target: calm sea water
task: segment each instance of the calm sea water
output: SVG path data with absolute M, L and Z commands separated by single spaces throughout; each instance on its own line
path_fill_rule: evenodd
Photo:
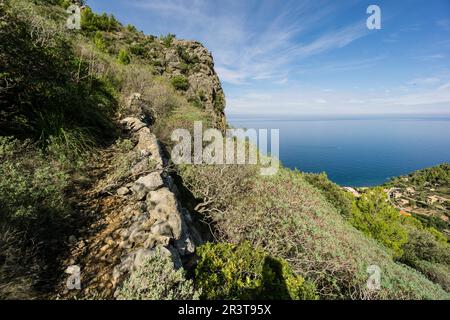
M 280 158 L 284 166 L 314 173 L 326 172 L 331 180 L 341 185 L 348 186 L 371 186 L 381 184 L 391 177 L 405 174 L 420 169 L 436 165 L 445 162 L 450 162 L 450 117 L 433 118 L 429 117 L 407 117 L 352 119 L 321 119 L 280 116 L 256 116 L 228 115 L 228 120 L 231 125 L 238 128 L 270 128 L 280 129 Z

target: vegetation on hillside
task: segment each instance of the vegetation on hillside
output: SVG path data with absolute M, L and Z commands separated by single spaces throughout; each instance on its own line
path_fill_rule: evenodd
M 118 292 L 118 300 L 199 300 L 199 292 L 195 290 L 192 281 L 186 279 L 182 270 L 174 270 L 172 261 L 170 257 L 166 255 L 155 255 L 146 259 L 142 266 L 128 278 Z
M 414 172 L 408 175 L 394 178 L 385 185 L 393 189 L 391 202 L 397 207 L 409 213 L 419 220 L 425 225 L 431 228 L 434 228 L 445 234 L 450 240 L 450 165 L 446 163 L 437 166 L 428 168 Z
M 36 1 L 37 5 L 25 0 L 9 0 L 0 2 L 0 177 L 0 250 L 0 298 L 36 298 L 52 293 L 60 254 L 67 250 L 69 236 L 75 234 L 85 221 L 74 209 L 77 202 L 79 183 L 83 183 L 82 188 L 89 184 L 89 165 L 99 150 L 114 143 L 118 136 L 115 120 L 118 114 L 122 116 L 145 113 L 162 139 L 170 140 L 170 133 L 164 128 L 177 127 L 191 117 L 191 104 L 174 89 L 168 80 L 155 74 L 153 67 L 131 57 L 128 43 L 112 40 L 110 36 L 120 32 L 142 38 L 142 44 L 152 43 L 152 37 L 139 37 L 134 29 L 122 27 L 112 16 L 94 14 L 89 8 L 83 11 L 82 32 L 69 31 L 65 27 L 67 1 Z M 133 93 L 140 93 L 147 105 L 128 105 L 128 97 Z M 120 157 L 125 166 L 133 159 Z M 112 180 L 120 179 L 119 166 Z M 195 119 L 202 115 L 202 110 L 195 110 Z
M 237 246 L 227 243 L 220 243 L 216 244 L 208 243 L 197 249 L 199 260 L 195 272 L 195 279 L 197 286 L 201 288 L 203 298 L 212 300 L 221 299 L 230 300 L 234 299 L 243 300 L 313 300 L 318 298 L 313 285 L 294 273 L 285 260 L 274 258 L 266 253 L 254 249 L 250 244 L 246 243 Z
M 444 298 L 448 295 L 437 285 L 426 279 L 422 274 L 395 261 L 388 250 L 353 227 L 327 200 L 320 191 L 307 182 L 301 174 L 282 168 L 277 175 L 269 177 L 258 176 L 254 170 L 246 166 L 190 166 L 181 170 L 181 177 L 195 197 L 199 199 L 198 209 L 209 217 L 219 240 L 236 244 L 246 241 L 256 248 L 261 248 L 275 257 L 286 259 L 295 272 L 315 284 L 321 298 L 330 299 L 336 298 L 359 299 L 377 298 L 390 299 L 423 299 Z M 374 263 L 383 270 L 381 291 L 369 291 L 366 286 L 367 277 L 366 268 Z M 228 193 L 228 184 L 233 181 L 232 193 Z
M 450 186 L 450 164 L 446 163 L 440 165 L 416 171 L 408 175 L 393 178 L 387 185 L 395 185 L 403 183 L 411 184 L 417 187 L 422 187 L 427 185 L 438 186 Z
M 26 298 L 45 297 L 55 291 L 53 277 L 60 271 L 58 256 L 69 247 L 68 239 L 84 221 L 74 209 L 74 202 L 79 202 L 80 180 L 89 180 L 89 163 L 98 152 L 108 147 L 124 156 L 115 160 L 116 172 L 105 180 L 112 184 L 123 179 L 123 172 L 134 160 L 129 141 L 120 139 L 115 120 L 130 115 L 140 114 L 170 151 L 172 130 L 178 128 L 192 129 L 193 121 L 202 120 L 205 127 L 217 125 L 213 112 L 222 112 L 225 104 L 223 95 L 216 96 L 214 111 L 203 108 L 205 93 L 200 90 L 192 97 L 186 96 L 191 88 L 187 75 L 200 62 L 197 56 L 186 53 L 172 33 L 159 38 L 145 35 L 132 26 L 124 26 L 111 15 L 95 13 L 88 7 L 82 11 L 82 31 L 69 31 L 63 26 L 69 1 L 61 0 L 8 0 L 0 2 L 0 206 L 0 298 Z M 403 217 L 390 205 L 381 189 L 368 190 L 359 199 L 347 194 L 324 175 L 304 174 L 283 168 L 273 177 L 259 176 L 257 166 L 226 165 L 222 166 L 185 165 L 174 168 L 184 186 L 180 193 L 194 203 L 192 209 L 210 228 L 217 243 L 206 244 L 197 250 L 198 265 L 193 267 L 195 276 L 187 281 L 182 271 L 174 271 L 170 260 L 159 257 L 151 258 L 126 281 L 119 294 L 122 299 L 181 299 L 202 297 L 212 299 L 449 299 L 449 255 L 447 238 L 440 232 L 411 217 Z M 448 185 L 448 164 L 436 169 L 424 170 L 409 177 L 415 185 L 435 184 Z M 183 63 L 183 75 L 167 74 L 164 53 L 167 48 L 174 50 Z M 377 264 L 382 270 L 380 291 L 367 288 L 367 267 Z

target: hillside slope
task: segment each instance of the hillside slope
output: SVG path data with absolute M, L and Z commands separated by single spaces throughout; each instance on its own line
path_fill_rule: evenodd
M 260 176 L 256 166 L 222 165 L 175 166 L 170 159 L 172 129 L 179 128 L 192 129 L 193 120 L 204 121 L 204 127 L 227 128 L 224 115 L 225 99 L 210 53 L 199 42 L 179 40 L 172 35 L 157 37 L 144 35 L 132 26 L 123 26 L 112 16 L 96 14 L 87 7 L 82 12 L 82 31 L 67 30 L 64 26 L 68 1 L 38 1 L 8 0 L 0 2 L 0 86 L 0 208 L 0 297 L 5 298 L 150 299 L 236 298 L 277 299 L 449 299 L 447 288 L 448 243 L 413 220 L 404 220 L 375 192 L 357 200 L 344 194 L 325 177 L 316 178 L 282 168 L 272 177 Z M 81 268 L 82 290 L 68 290 L 66 269 L 75 265 Z M 368 267 L 376 265 L 381 271 L 381 289 L 368 288 Z M 419 251 L 421 236 L 426 238 L 433 253 Z M 410 227 L 409 233 L 384 226 L 404 224 Z M 431 264 L 433 268 L 419 268 L 415 261 Z M 411 255 L 398 258 L 403 251 Z

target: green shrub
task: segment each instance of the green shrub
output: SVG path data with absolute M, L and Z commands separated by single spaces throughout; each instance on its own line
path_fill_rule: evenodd
M 352 206 L 352 202 L 350 198 L 345 191 L 342 190 L 341 187 L 329 180 L 326 173 L 315 174 L 311 173 L 303 173 L 304 178 L 311 184 L 320 190 L 325 197 L 339 212 L 343 216 L 349 218 L 351 214 Z
M 393 251 L 394 257 L 398 258 L 402 256 L 403 252 L 402 247 L 408 240 L 408 233 L 402 225 L 402 219 L 399 213 L 395 208 L 391 206 L 387 200 L 387 196 L 381 187 L 367 191 L 359 198 L 355 199 L 355 203 L 351 212 L 352 215 L 350 221 L 353 226 L 367 235 L 375 239 Z
M 261 251 L 254 249 L 247 243 L 236 246 L 231 244 L 223 243 L 216 244 L 208 243 L 197 249 L 199 260 L 195 273 L 196 284 L 202 289 L 202 297 L 209 300 L 224 299 L 253 300 L 257 299 L 286 300 L 313 300 L 318 298 L 313 285 L 293 273 L 286 261 L 274 258 Z
M 73 233 L 74 224 L 72 218 L 72 213 L 65 196 L 66 190 L 69 184 L 69 176 L 56 161 L 51 160 L 40 151 L 32 147 L 30 141 L 21 142 L 12 138 L 0 137 L 0 205 L 1 209 L 0 232 L 0 299 L 24 299 L 35 298 L 38 293 L 34 288 L 40 279 L 40 274 L 47 269 L 50 261 L 54 260 L 55 251 L 60 250 L 69 230 Z
M 37 221 L 45 216 L 57 215 L 67 211 L 65 204 L 63 192 L 67 185 L 68 175 L 58 169 L 57 164 L 48 163 L 46 159 L 31 148 L 27 148 L 25 144 L 20 143 L 19 141 L 8 138 L 0 137 L 1 152 L 0 155 L 1 162 L 0 169 L 0 201 L 2 209 L 2 220 L 17 222 L 21 224 L 34 222 L 41 223 Z M 20 157 L 28 153 L 27 157 L 22 158 Z M 11 146 L 14 146 L 14 151 L 10 150 Z
M 144 56 L 146 52 L 146 47 L 141 43 L 135 43 L 131 45 L 129 49 L 132 54 L 139 56 Z
M 131 60 L 130 56 L 129 55 L 127 50 L 122 48 L 119 52 L 118 54 L 117 61 L 121 64 L 126 65 L 130 64 Z
M 176 270 L 170 257 L 158 253 L 153 256 L 148 258 L 136 271 L 132 272 L 131 276 L 125 281 L 119 291 L 118 300 L 198 300 L 199 294 L 194 288 L 191 280 L 186 280 L 183 273 L 182 269 Z
M 25 232 L 20 232 L 12 228 L 2 221 L 0 221 L 0 300 L 13 299 L 23 300 L 36 298 L 38 294 L 34 287 L 38 280 L 38 274 L 41 270 L 40 266 L 36 262 L 36 247 L 26 241 Z
M 210 126 L 212 122 L 211 119 L 211 114 L 204 110 L 201 110 L 187 103 L 187 101 L 183 101 L 181 106 L 178 106 L 172 109 L 171 112 L 165 115 L 161 116 L 155 125 L 154 130 L 159 139 L 169 146 L 173 145 L 174 143 L 171 139 L 171 135 L 173 130 L 177 129 L 184 128 L 189 130 L 193 128 L 194 121 L 202 121 L 205 126 Z M 181 99 L 177 99 L 180 101 Z
M 103 52 L 107 52 L 108 50 L 106 42 L 101 31 L 96 31 L 96 32 L 93 39 L 94 44 L 98 50 L 99 50 Z
M 118 30 L 120 26 L 120 24 L 117 20 L 113 15 L 108 15 L 104 13 L 100 15 L 94 13 L 90 7 L 86 7 L 81 13 L 81 27 L 83 31 L 92 32 L 99 31 L 106 31 L 108 32 Z
M 49 143 L 50 137 L 57 137 L 59 141 L 67 146 L 73 145 L 74 139 L 68 140 L 70 136 L 84 137 L 83 141 L 92 140 L 98 143 L 112 136 L 113 130 L 111 118 L 116 106 L 115 93 L 107 81 L 91 74 L 92 66 L 89 61 L 75 56 L 70 41 L 66 38 L 50 23 L 34 29 L 30 22 L 34 18 L 33 13 L 7 6 L 3 16 L 6 22 L 5 26 L 0 30 L 0 38 L 2 58 L 5 64 L 3 75 L 10 85 L 0 100 L 0 109 L 2 113 L 0 120 L 0 135 L 17 135 L 39 141 L 40 145 L 44 147 Z M 53 34 L 51 40 L 43 42 L 35 40 L 49 35 Z
M 180 90 L 185 91 L 189 89 L 189 81 L 186 77 L 180 75 L 172 77 L 171 82 L 171 83 L 176 90 Z
M 450 247 L 448 243 L 437 240 L 434 234 L 430 233 L 427 229 L 421 229 L 413 227 L 408 227 L 409 238 L 407 243 L 404 246 L 404 254 L 403 259 L 406 261 L 423 260 L 450 265 Z
M 415 186 L 420 188 L 428 184 L 433 186 L 437 184 L 438 185 L 450 186 L 450 164 L 446 163 L 437 166 L 416 171 L 406 176 L 396 177 L 391 180 L 388 184 L 393 185 L 402 185 L 407 177 L 409 183 L 411 183 Z
M 173 41 L 176 37 L 176 35 L 170 33 L 165 36 L 160 36 L 160 39 L 165 47 L 167 48 L 171 47 Z
M 126 28 L 129 32 L 136 33 L 138 32 L 137 28 L 133 25 L 129 24 L 126 26 Z
M 203 105 L 199 97 L 195 96 L 196 97 L 192 97 L 187 100 L 193 105 L 191 106 L 194 106 L 195 108 L 202 109 L 203 107 Z
M 188 54 L 185 48 L 181 46 L 177 46 L 177 53 L 179 57 L 183 60 L 185 64 L 190 65 L 199 63 L 199 59 L 198 56 L 194 55 L 192 56 Z
M 219 111 L 223 111 L 225 108 L 225 98 L 223 94 L 224 93 L 221 93 L 217 95 L 214 100 L 214 105 L 215 109 Z
M 236 243 L 247 241 L 254 247 L 258 247 L 274 256 L 286 259 L 295 273 L 313 281 L 321 298 L 326 299 L 447 299 L 448 295 L 437 285 L 427 279 L 420 273 L 406 266 L 395 263 L 384 247 L 354 228 L 329 204 L 321 193 L 307 182 L 298 172 L 280 168 L 276 175 L 265 177 L 255 175 L 236 183 L 241 192 L 230 201 L 225 201 L 225 206 L 219 213 L 210 215 L 213 219 L 212 225 L 216 231 L 216 237 L 221 241 Z M 381 290 L 369 290 L 366 285 L 368 278 L 367 267 L 374 264 L 382 269 Z M 196 199 L 208 199 L 208 190 L 224 188 L 222 180 L 209 179 L 210 188 L 196 188 Z M 211 175 L 205 175 L 194 166 L 190 166 L 193 171 L 189 176 L 201 186 L 206 184 L 198 182 L 206 179 Z M 212 170 L 222 171 L 221 166 L 210 166 Z
M 448 292 L 450 292 L 450 268 L 447 264 L 436 263 L 424 260 L 417 260 L 413 261 L 410 261 L 408 264 L 423 274 L 429 279 L 434 282 L 442 286 L 442 288 Z

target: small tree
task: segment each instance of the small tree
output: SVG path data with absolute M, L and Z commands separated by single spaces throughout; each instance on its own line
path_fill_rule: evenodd
M 161 41 L 162 41 L 164 46 L 167 48 L 169 48 L 172 44 L 173 41 L 176 37 L 176 35 L 170 33 L 165 36 L 160 36 Z
M 189 86 L 189 80 L 185 77 L 180 75 L 178 76 L 174 76 L 171 80 L 171 82 L 175 89 L 184 91 L 188 90 Z
M 387 197 L 382 188 L 377 188 L 367 192 L 355 201 L 352 209 L 350 221 L 352 225 L 385 246 L 393 251 L 393 256 L 397 258 L 401 257 L 403 253 L 402 247 L 408 240 L 408 234 L 401 222 L 401 217 L 398 211 L 388 203 Z
M 119 52 L 118 57 L 117 59 L 120 64 L 126 65 L 130 64 L 131 60 L 131 59 L 127 50 L 122 48 Z
M 102 33 L 101 31 L 96 31 L 96 32 L 93 39 L 94 43 L 96 47 L 96 48 L 103 52 L 106 52 L 107 50 L 107 46 Z

